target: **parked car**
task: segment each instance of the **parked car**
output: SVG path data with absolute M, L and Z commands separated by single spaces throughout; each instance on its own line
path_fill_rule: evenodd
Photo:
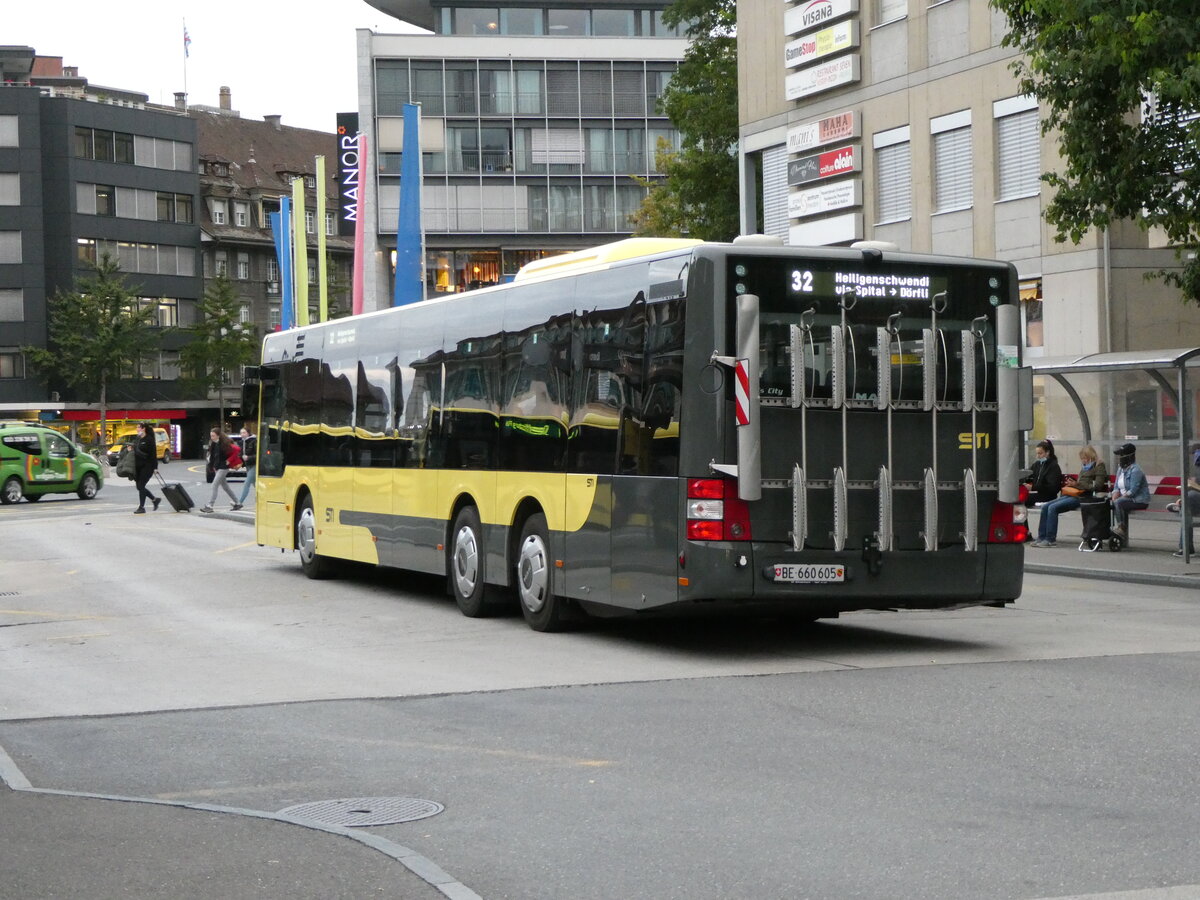
M 0 502 L 7 505 L 19 502 L 23 498 L 33 503 L 50 493 L 76 493 L 82 499 L 93 499 L 103 486 L 103 468 L 92 455 L 58 432 L 46 426 L 24 422 L 0 422 Z
M 108 460 L 111 465 L 115 465 L 123 449 L 131 445 L 136 438 L 136 430 L 120 435 L 108 449 Z M 164 464 L 169 463 L 171 458 L 169 433 L 163 428 L 155 427 L 156 450 L 159 460 Z

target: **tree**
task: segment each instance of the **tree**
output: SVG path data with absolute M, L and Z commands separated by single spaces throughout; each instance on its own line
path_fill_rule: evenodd
M 74 291 L 57 292 L 48 302 L 48 342 L 46 347 L 24 347 L 23 352 L 33 368 L 48 379 L 55 379 L 76 389 L 87 402 L 98 402 L 100 414 L 99 440 L 107 439 L 108 387 L 137 365 L 138 361 L 158 345 L 157 308 L 140 304 L 137 294 L 127 287 L 118 262 L 104 253 L 99 263 L 93 266 L 93 274 L 78 279 Z
M 1153 273 L 1180 288 L 1185 300 L 1200 303 L 1200 261 L 1196 255 L 1200 224 L 1195 199 L 1200 191 L 1200 72 L 1195 51 L 1200 44 L 1200 21 L 1192 0 L 992 0 L 990 4 L 1009 18 L 1010 30 L 1003 43 L 1024 52 L 1013 68 L 1021 80 L 1020 90 L 1037 96 L 1047 113 L 1042 124 L 1043 134 L 1057 133 L 1063 167 L 1041 177 L 1056 190 L 1045 216 L 1057 229 L 1056 240 L 1079 242 L 1090 227 L 1106 228 L 1115 220 L 1133 220 L 1143 229 L 1160 228 L 1176 250 L 1183 269 Z
M 208 392 L 215 390 L 218 396 L 219 424 L 224 428 L 224 387 L 228 385 L 230 376 L 240 368 L 253 362 L 257 358 L 258 338 L 253 327 L 241 323 L 241 301 L 228 277 L 222 274 L 210 280 L 197 307 L 197 320 L 194 325 L 180 330 L 192 339 L 180 350 L 180 363 L 187 382 L 196 389 Z
M 736 0 L 677 0 L 664 11 L 663 20 L 672 27 L 686 24 L 690 44 L 679 67 L 662 96 L 662 107 L 680 134 L 680 149 L 677 153 L 655 152 L 664 179 L 649 183 L 649 194 L 634 219 L 637 234 L 688 235 L 704 240 L 729 240 L 740 231 L 738 188 L 738 121 L 736 19 Z

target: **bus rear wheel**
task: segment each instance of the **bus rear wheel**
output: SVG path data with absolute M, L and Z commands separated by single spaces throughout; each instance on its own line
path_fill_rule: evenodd
M 467 506 L 460 510 L 455 518 L 451 532 L 448 565 L 448 579 L 457 605 L 463 615 L 474 618 L 485 616 L 493 611 L 492 592 L 486 583 L 486 557 L 479 514 L 475 507 Z
M 308 495 L 301 503 L 296 522 L 296 548 L 299 553 L 303 572 L 309 579 L 322 579 L 330 577 L 333 573 L 333 562 L 327 557 L 319 555 L 316 551 L 316 523 L 311 495 Z
M 539 513 L 530 517 L 523 527 L 517 549 L 514 580 L 523 616 L 530 627 L 538 632 L 555 632 L 570 626 L 571 620 L 569 601 L 556 595 L 552 588 L 553 563 L 549 551 L 548 527 L 544 515 Z

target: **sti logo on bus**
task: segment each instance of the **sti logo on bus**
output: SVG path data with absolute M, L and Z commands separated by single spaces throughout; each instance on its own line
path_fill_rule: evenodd
M 965 432 L 958 434 L 958 449 L 963 450 L 970 450 L 974 447 L 978 449 L 990 449 L 990 433 L 982 432 Z

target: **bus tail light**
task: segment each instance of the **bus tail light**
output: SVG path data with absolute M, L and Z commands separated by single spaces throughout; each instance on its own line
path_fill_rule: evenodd
M 736 483 L 730 479 L 689 479 L 687 486 L 687 539 L 701 541 L 751 541 L 751 534 L 748 504 L 737 496 Z
M 1029 533 L 1027 523 L 1027 509 L 1025 502 L 1028 496 L 1028 488 L 1022 484 L 1017 503 L 1013 504 L 996 501 L 993 505 L 989 528 L 989 543 L 1023 543 L 1028 539 Z

